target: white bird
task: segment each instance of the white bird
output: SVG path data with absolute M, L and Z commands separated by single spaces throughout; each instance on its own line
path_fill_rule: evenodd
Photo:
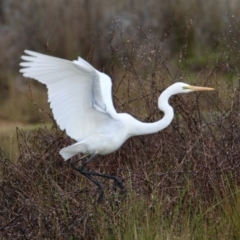
M 80 152 L 90 157 L 81 167 L 77 167 L 77 161 L 71 164 L 73 168 L 81 173 L 97 185 L 100 192 L 99 201 L 103 195 L 103 189 L 101 184 L 91 176 L 99 176 L 113 179 L 122 190 L 124 188 L 122 183 L 117 177 L 93 172 L 89 172 L 84 169 L 87 163 L 91 161 L 94 156 L 108 154 L 117 150 L 128 138 L 138 135 L 152 134 L 162 130 L 170 124 L 174 116 L 173 108 L 168 103 L 169 98 L 173 95 L 181 93 L 187 93 L 195 91 L 203 91 L 214 90 L 213 88 L 193 86 L 180 82 L 175 83 L 169 87 L 162 93 L 158 99 L 158 106 L 160 110 L 164 112 L 164 116 L 161 120 L 151 123 L 145 123 L 138 120 L 126 113 L 117 113 L 113 105 L 112 96 L 112 83 L 110 78 L 105 74 L 97 70 L 87 62 L 79 57 L 78 60 L 70 61 L 27 50 L 25 50 L 26 55 L 21 57 L 24 61 L 20 63 L 21 68 L 20 71 L 24 77 L 33 78 L 46 85 L 48 92 L 48 99 L 55 119 L 61 130 L 65 130 L 67 135 L 76 140 L 75 144 L 66 147 L 60 150 L 60 154 L 66 161 Z

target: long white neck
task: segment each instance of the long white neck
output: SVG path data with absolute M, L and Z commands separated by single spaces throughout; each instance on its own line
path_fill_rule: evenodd
M 158 106 L 160 110 L 164 112 L 164 117 L 158 121 L 153 123 L 146 123 L 139 121 L 131 116 L 128 115 L 128 123 L 131 122 L 131 126 L 129 130 L 129 134 L 130 136 L 143 135 L 155 133 L 164 129 L 170 124 L 173 119 L 174 115 L 174 113 L 173 108 L 169 105 L 168 101 L 171 96 L 175 94 L 170 88 L 168 88 L 162 93 L 158 99 Z

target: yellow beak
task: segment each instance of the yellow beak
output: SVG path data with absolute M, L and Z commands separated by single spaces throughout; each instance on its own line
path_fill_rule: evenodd
M 215 89 L 213 88 L 207 87 L 195 86 L 187 86 L 186 89 L 189 89 L 193 91 L 211 91 Z

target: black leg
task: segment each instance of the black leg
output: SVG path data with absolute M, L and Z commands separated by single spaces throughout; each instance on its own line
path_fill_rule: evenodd
M 105 178 L 111 179 L 115 181 L 115 184 L 116 182 L 118 186 L 121 190 L 121 192 L 124 192 L 125 189 L 123 184 L 121 180 L 115 176 L 103 174 L 98 173 L 94 172 L 85 171 L 81 172 L 84 173 L 88 175 L 97 176 Z
M 76 166 L 80 159 L 70 163 L 73 168 L 74 169 L 82 174 L 96 185 L 97 185 L 99 193 L 99 195 L 97 201 L 98 202 L 100 202 L 101 201 L 104 194 L 103 188 L 101 184 L 96 180 L 93 178 L 91 177 L 93 176 L 97 176 L 114 180 L 114 181 L 120 189 L 122 194 L 123 192 L 124 194 L 125 190 L 124 186 L 122 182 L 122 181 L 115 176 L 107 175 L 94 172 L 87 171 L 84 169 L 89 162 L 97 155 L 95 154 L 93 154 L 79 167 Z
M 82 173 L 83 175 L 95 184 L 96 184 L 98 188 L 97 190 L 99 193 L 97 200 L 98 204 L 99 203 L 101 202 L 104 195 L 104 191 L 102 186 L 99 182 L 94 179 L 89 175 L 84 173 Z

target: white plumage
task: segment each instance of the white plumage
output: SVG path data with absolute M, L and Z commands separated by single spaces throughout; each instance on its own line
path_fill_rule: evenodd
M 169 96 L 179 93 L 187 93 L 192 91 L 213 90 L 212 88 L 196 87 L 183 83 L 175 83 L 164 91 L 158 100 L 159 109 L 165 113 L 164 117 L 160 120 L 154 123 L 144 123 L 137 120 L 128 114 L 118 114 L 113 106 L 111 89 L 112 85 L 111 79 L 107 75 L 96 70 L 88 63 L 80 57 L 76 60 L 71 62 L 63 59 L 49 56 L 31 51 L 25 50 L 26 55 L 22 56 L 23 62 L 20 63 L 21 68 L 20 72 L 26 77 L 33 78 L 46 85 L 48 90 L 48 100 L 54 116 L 59 126 L 62 130 L 66 130 L 66 134 L 78 142 L 62 149 L 60 153 L 65 160 L 69 159 L 76 154 L 81 152 L 87 155 L 94 154 L 107 154 L 116 150 L 130 137 L 136 135 L 150 134 L 161 130 L 168 126 L 172 120 L 174 115 L 173 109 L 168 103 Z

